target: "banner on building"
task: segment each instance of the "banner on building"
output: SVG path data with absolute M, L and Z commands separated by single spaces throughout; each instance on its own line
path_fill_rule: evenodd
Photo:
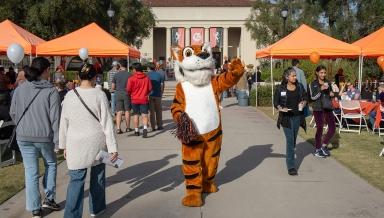
M 223 46 L 223 28 L 210 28 L 210 44 L 213 49 L 213 47 L 217 47 L 222 48 Z
M 202 45 L 204 42 L 204 28 L 191 28 L 190 31 L 191 35 L 190 39 L 191 45 Z
M 185 45 L 185 28 L 178 28 L 176 27 L 171 29 L 171 45 L 174 46 L 184 47 Z

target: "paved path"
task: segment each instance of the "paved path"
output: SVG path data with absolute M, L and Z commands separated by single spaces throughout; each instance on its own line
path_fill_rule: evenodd
M 249 107 L 242 108 L 235 105 L 234 99 L 226 99 L 224 103 L 223 116 L 224 140 L 217 180 L 220 189 L 218 193 L 212 194 L 205 197 L 205 205 L 200 208 L 188 208 L 181 206 L 180 202 L 184 192 L 183 179 L 180 168 L 181 159 L 180 154 L 180 143 L 168 132 L 173 126 L 168 108 L 164 107 L 165 130 L 161 132 L 153 132 L 149 134 L 150 138 L 146 139 L 128 134 L 124 134 L 118 137 L 120 153 L 125 160 L 123 168 L 119 170 L 107 168 L 107 212 L 101 217 L 158 218 L 198 218 L 202 217 L 211 218 L 252 218 L 256 217 L 269 218 L 303 218 L 384 217 L 384 193 L 370 185 L 331 158 L 327 159 L 318 159 L 311 155 L 311 145 L 300 140 L 297 150 L 298 161 L 300 165 L 299 176 L 295 177 L 288 176 L 285 166 L 285 149 L 282 131 L 277 130 L 274 121 Z M 25 201 L 24 190 L 0 206 L 0 217 L 31 217 L 24 209 Z M 58 171 L 57 202 L 64 206 L 68 177 L 66 173 L 66 163 L 60 165 Z M 84 217 L 89 217 L 88 208 L 88 197 L 84 205 Z M 51 213 L 48 217 L 63 217 L 63 211 Z M 165 104 L 170 106 L 172 99 L 166 99 Z

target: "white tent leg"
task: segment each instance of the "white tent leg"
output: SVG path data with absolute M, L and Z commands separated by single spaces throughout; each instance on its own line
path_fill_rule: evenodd
M 274 101 L 274 88 L 273 73 L 273 58 L 271 55 L 270 61 L 271 77 L 271 82 L 272 98 L 272 105 L 273 115 L 275 114 L 275 110 L 273 105 Z
M 359 56 L 359 67 L 358 74 L 359 72 L 358 77 L 358 89 L 361 93 L 362 83 L 362 58 L 363 60 L 362 56 Z

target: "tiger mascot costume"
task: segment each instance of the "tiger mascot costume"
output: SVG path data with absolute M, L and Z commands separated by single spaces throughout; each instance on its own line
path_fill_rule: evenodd
M 221 93 L 236 84 L 243 74 L 244 69 L 240 60 L 238 59 L 231 61 L 228 72 L 218 75 L 214 75 L 215 62 L 210 45 L 207 43 L 202 46 L 193 46 L 182 49 L 173 49 L 173 55 L 176 59 L 175 68 L 175 76 L 178 82 L 174 99 L 171 108 L 171 112 L 174 120 L 177 124 L 176 135 L 180 140 L 182 144 L 182 171 L 185 177 L 186 190 L 186 194 L 182 201 L 183 205 L 191 207 L 197 207 L 202 205 L 202 193 L 213 193 L 219 191 L 214 180 L 217 171 L 222 141 L 222 137 L 221 116 L 219 107 L 220 97 Z

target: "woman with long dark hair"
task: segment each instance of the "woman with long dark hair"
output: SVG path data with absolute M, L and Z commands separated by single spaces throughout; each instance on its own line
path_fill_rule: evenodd
M 19 123 L 16 127 L 16 131 L 17 135 L 16 139 L 22 155 L 25 172 L 26 198 L 26 209 L 32 212 L 34 218 L 41 217 L 42 213 L 41 207 L 59 211 L 60 207 L 55 202 L 57 165 L 55 147 L 58 149 L 59 139 L 60 100 L 59 94 L 52 84 L 48 80 L 50 63 L 46 58 L 38 57 L 33 60 L 31 66 L 24 69 L 25 73 L 26 81 L 18 86 L 13 95 L 10 112 L 11 117 L 15 123 Z M 45 167 L 43 182 L 45 197 L 41 206 L 41 198 L 39 188 L 39 162 L 38 160 L 41 155 L 43 159 Z
M 90 179 L 89 208 L 91 216 L 96 216 L 106 210 L 105 185 L 105 164 L 95 160 L 98 153 L 102 150 L 111 153 L 111 162 L 117 161 L 117 146 L 114 131 L 114 126 L 112 116 L 109 109 L 109 103 L 105 94 L 101 89 L 95 87 L 97 73 L 92 64 L 85 63 L 79 72 L 79 76 L 81 81 L 80 86 L 68 92 L 63 102 L 63 108 L 61 116 L 60 131 L 60 148 L 64 150 L 64 157 L 66 158 L 69 171 L 70 180 L 68 185 L 64 217 L 67 218 L 82 217 L 83 209 L 84 186 L 88 167 L 90 170 Z
M 312 107 L 317 129 L 315 139 L 315 145 L 316 149 L 314 153 L 316 157 L 324 158 L 330 156 L 330 153 L 327 147 L 335 133 L 336 126 L 335 125 L 335 119 L 333 115 L 333 110 L 331 102 L 331 98 L 334 97 L 334 94 L 331 87 L 331 83 L 326 78 L 326 67 L 322 65 L 318 65 L 315 71 L 317 79 L 312 82 L 310 86 L 310 95 L 313 102 Z M 328 126 L 328 130 L 327 134 L 323 138 L 323 128 L 326 123 Z
M 306 131 L 306 124 L 304 115 L 303 110 L 307 103 L 307 95 L 305 90 L 302 84 L 297 81 L 296 74 L 295 70 L 291 66 L 284 71 L 282 81 L 280 85 L 276 89 L 274 97 L 274 107 L 279 110 L 279 115 L 277 123 L 277 127 L 280 128 L 282 125 L 286 140 L 286 162 L 289 175 L 297 175 L 297 168 L 295 160 L 295 153 L 296 141 L 300 125 Z

